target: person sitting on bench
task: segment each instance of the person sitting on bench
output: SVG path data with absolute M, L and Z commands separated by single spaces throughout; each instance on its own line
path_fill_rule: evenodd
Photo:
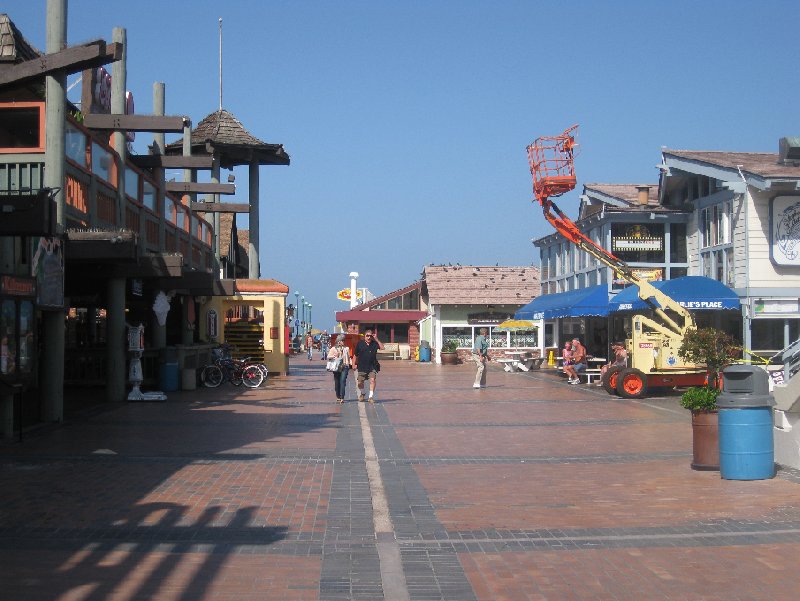
M 587 369 L 587 359 L 586 350 L 577 337 L 572 340 L 572 360 L 571 365 L 565 365 L 564 370 L 569 379 L 568 384 L 580 384 L 580 379 L 578 373 Z
M 614 357 L 613 361 L 601 367 L 601 376 L 600 381 L 596 386 L 603 386 L 602 381 L 603 377 L 608 370 L 613 367 L 627 367 L 627 360 L 628 356 L 623 342 L 614 342 L 611 346 Z

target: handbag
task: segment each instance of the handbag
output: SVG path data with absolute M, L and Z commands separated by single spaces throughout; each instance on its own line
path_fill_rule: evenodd
M 334 357 L 336 358 L 329 359 L 326 364 L 326 371 L 333 372 L 337 372 L 341 370 L 342 364 L 342 357 Z

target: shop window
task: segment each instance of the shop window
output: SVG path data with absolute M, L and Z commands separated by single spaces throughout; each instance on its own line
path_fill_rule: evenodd
M 139 174 L 131 168 L 126 168 L 125 173 L 125 191 L 126 195 L 135 201 L 139 203 Z
M 45 145 L 44 124 L 44 104 L 37 102 L 21 102 L 0 106 L 0 153 L 35 152 L 44 152 Z
M 392 342 L 403 343 L 408 343 L 409 339 L 409 328 L 408 324 L 395 324 L 393 328 L 393 337 Z
M 780 319 L 754 319 L 751 323 L 751 348 L 756 352 L 760 351 L 769 355 L 776 353 L 785 347 L 784 340 L 784 320 Z
M 664 224 L 646 223 L 648 224 L 612 224 L 611 232 L 612 236 L 612 252 L 622 260 L 628 263 L 663 263 L 665 255 L 664 248 Z
M 8 375 L 16 373 L 17 352 L 16 345 L 17 334 L 16 331 L 16 302 L 13 300 L 3 300 L 0 304 L 0 374 Z
M 143 184 L 142 199 L 144 206 L 155 213 L 156 211 L 156 188 L 149 182 L 143 179 Z
M 686 224 L 681 224 L 677 223 L 670 226 L 670 262 L 675 263 L 686 263 L 687 261 Z
M 523 331 L 514 331 L 510 332 L 510 346 L 515 348 L 532 347 L 537 347 L 538 341 L 537 330 L 525 330 Z
M 391 333 L 391 324 L 377 324 L 374 329 L 376 335 L 381 342 L 392 342 Z
M 489 328 L 490 347 L 495 348 L 508 348 L 509 344 L 509 337 L 508 332 L 495 330 L 494 328 Z M 476 335 L 480 334 L 479 333 L 479 328 L 476 328 Z
M 65 151 L 66 157 L 84 169 L 88 167 L 87 137 L 84 133 L 71 124 L 67 123 L 65 133 Z
M 108 150 L 96 143 L 92 143 L 92 172 L 106 181 L 113 184 L 113 169 L 114 161 L 113 154 Z
M 463 348 L 466 347 L 471 348 L 473 344 L 473 339 L 472 328 L 468 326 L 464 327 L 442 326 L 442 340 L 444 344 L 451 340 L 456 340 L 459 347 Z

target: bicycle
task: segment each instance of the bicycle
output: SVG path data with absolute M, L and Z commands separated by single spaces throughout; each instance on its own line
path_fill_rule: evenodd
M 222 382 L 227 380 L 235 386 L 244 385 L 249 388 L 257 388 L 264 381 L 264 374 L 258 365 L 250 364 L 233 359 L 229 353 L 229 347 L 224 346 L 211 350 L 214 357 L 214 362 L 204 367 L 200 375 L 201 381 L 205 387 L 214 388 L 220 386 Z

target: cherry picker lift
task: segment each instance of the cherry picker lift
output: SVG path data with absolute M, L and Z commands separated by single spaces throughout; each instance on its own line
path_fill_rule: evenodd
M 574 189 L 576 185 L 574 165 L 577 125 L 573 125 L 558 136 L 537 138 L 527 149 L 529 165 L 533 180 L 534 194 L 542 208 L 545 219 L 566 239 L 599 261 L 612 269 L 616 276 L 637 287 L 639 296 L 654 313 L 655 319 L 637 312 L 632 318 L 632 330 L 626 344 L 630 367 L 613 367 L 604 374 L 602 383 L 607 392 L 626 398 L 642 398 L 650 387 L 703 386 L 708 378 L 705 366 L 686 362 L 677 352 L 689 330 L 696 329 L 696 323 L 691 313 L 677 302 L 637 275 L 627 263 L 597 244 L 581 232 L 577 225 L 559 209 L 551 199 Z

